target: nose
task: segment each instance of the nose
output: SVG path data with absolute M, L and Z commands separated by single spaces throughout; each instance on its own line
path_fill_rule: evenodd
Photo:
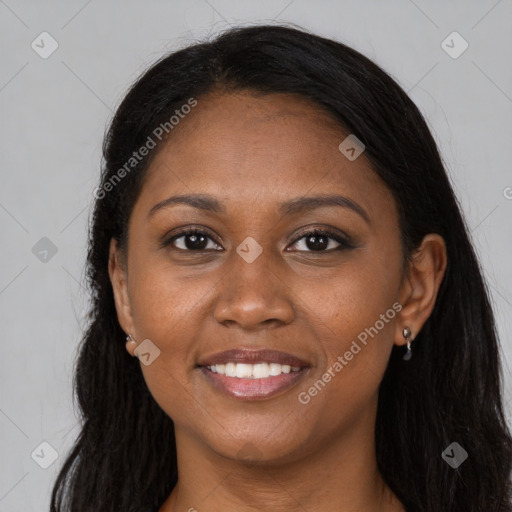
M 265 249 L 251 264 L 246 261 L 237 253 L 233 252 L 231 270 L 224 276 L 219 287 L 219 294 L 214 307 L 214 317 L 218 322 L 227 326 L 232 326 L 236 325 L 245 330 L 256 330 L 269 327 L 269 324 L 284 325 L 291 323 L 295 315 L 291 290 L 285 281 L 284 273 L 277 268 L 276 261 L 272 262 Z

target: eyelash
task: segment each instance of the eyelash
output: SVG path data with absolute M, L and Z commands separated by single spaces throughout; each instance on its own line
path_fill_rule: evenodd
M 316 251 L 310 250 L 305 251 L 301 250 L 296 252 L 323 253 L 331 253 L 335 251 L 355 248 L 349 241 L 338 234 L 326 228 L 313 228 L 299 233 L 292 243 L 292 245 L 296 244 L 299 241 L 310 236 L 323 236 L 333 240 L 340 244 L 339 246 L 333 249 Z M 209 234 L 209 232 L 196 228 L 186 228 L 165 240 L 162 245 L 164 247 L 172 246 L 174 241 L 180 238 L 185 237 L 190 234 L 203 235 L 219 245 Z M 191 249 L 183 249 L 172 247 L 174 249 L 183 252 L 193 252 L 200 253 L 212 249 L 199 249 L 195 250 Z

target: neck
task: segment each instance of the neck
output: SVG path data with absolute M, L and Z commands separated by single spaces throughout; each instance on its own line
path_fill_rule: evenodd
M 259 512 L 264 509 L 279 512 L 354 512 L 363 510 L 367 512 L 404 512 L 404 508 L 384 482 L 378 470 L 375 456 L 374 423 L 366 417 L 361 417 L 342 433 L 333 432 L 329 443 L 318 445 L 313 440 L 311 445 L 296 448 L 295 453 L 280 461 L 270 460 L 251 464 L 223 456 L 201 443 L 182 429 L 176 428 L 179 476 L 177 485 L 159 512 L 189 511 L 194 512 L 236 510 L 240 512 Z

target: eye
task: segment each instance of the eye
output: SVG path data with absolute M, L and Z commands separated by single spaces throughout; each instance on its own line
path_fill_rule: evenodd
M 303 240 L 302 247 L 299 251 L 312 252 L 331 252 L 344 249 L 349 249 L 355 247 L 348 241 L 348 237 L 346 238 L 337 233 L 327 229 L 321 229 L 317 228 L 302 233 L 294 240 L 294 245 Z M 332 247 L 333 243 L 339 245 Z
M 181 231 L 170 238 L 164 241 L 163 245 L 168 246 L 170 245 L 179 250 L 197 252 L 207 250 L 220 250 L 215 248 L 215 246 L 219 247 L 217 243 L 213 239 L 208 232 L 194 228 L 188 228 Z M 212 242 L 214 247 L 208 247 L 208 241 Z M 179 244 L 177 243 L 180 239 L 184 239 Z
M 331 252 L 344 249 L 349 249 L 354 247 L 349 241 L 348 237 L 344 237 L 336 232 L 326 229 L 315 228 L 301 233 L 294 241 L 292 245 L 300 245 L 299 242 L 302 242 L 302 248 L 296 249 L 301 252 Z M 191 252 L 197 252 L 211 250 L 222 250 L 219 245 L 208 232 L 197 228 L 186 228 L 162 242 L 164 247 L 171 246 L 177 250 Z M 207 246 L 211 242 L 210 247 Z

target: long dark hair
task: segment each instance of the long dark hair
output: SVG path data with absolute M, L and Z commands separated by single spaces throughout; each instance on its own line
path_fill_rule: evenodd
M 82 431 L 64 463 L 52 492 L 51 512 L 136 512 L 157 510 L 177 483 L 177 464 L 173 422 L 156 403 L 145 384 L 139 362 L 125 351 L 125 334 L 118 324 L 107 264 L 111 237 L 125 247 L 128 219 L 141 188 L 146 168 L 157 150 L 127 167 L 133 153 L 146 144 L 156 128 L 167 122 L 165 135 L 172 137 L 169 118 L 192 98 L 200 102 L 203 95 L 214 90 L 300 94 L 335 116 L 346 133 L 354 133 L 366 146 L 365 153 L 372 167 L 393 193 L 399 212 L 404 257 L 406 261 L 427 233 L 439 233 L 446 241 L 448 264 L 433 312 L 414 342 L 414 358 L 404 363 L 402 347 L 394 346 L 380 389 L 376 425 L 376 457 L 382 477 L 410 512 L 511 512 L 512 441 L 503 412 L 499 348 L 488 291 L 460 209 L 433 138 L 421 113 L 397 83 L 375 63 L 346 45 L 288 26 L 262 25 L 228 30 L 211 41 L 198 43 L 165 56 L 146 71 L 130 89 L 113 118 L 104 143 L 104 164 L 91 224 L 86 276 L 92 292 L 92 307 L 76 364 L 74 386 L 82 416 Z M 468 459 L 454 470 L 443 458 L 441 453 L 454 441 L 467 451 Z

